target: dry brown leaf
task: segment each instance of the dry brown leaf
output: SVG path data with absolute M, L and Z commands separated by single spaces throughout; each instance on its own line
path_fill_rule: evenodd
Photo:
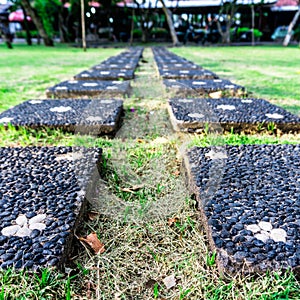
M 136 185 L 129 188 L 121 188 L 121 191 L 125 192 L 129 192 L 132 193 L 141 189 L 144 188 L 144 185 Z
M 94 212 L 92 211 L 88 213 L 88 216 L 89 220 L 93 221 L 94 220 L 99 216 L 99 213 L 98 212 Z
M 175 223 L 179 221 L 180 220 L 176 217 L 174 218 L 169 218 L 168 221 L 168 225 L 171 226 Z
M 173 175 L 178 176 L 180 175 L 180 170 L 175 170 L 175 172 L 173 172 Z
M 85 237 L 87 238 L 81 237 L 79 237 L 79 240 L 84 242 L 90 246 L 96 254 L 100 254 L 104 252 L 105 252 L 104 244 L 102 244 L 98 238 L 96 233 L 94 232 L 92 233 Z
M 213 92 L 209 94 L 209 97 L 215 99 L 221 98 L 222 96 L 222 91 L 216 91 L 218 92 Z

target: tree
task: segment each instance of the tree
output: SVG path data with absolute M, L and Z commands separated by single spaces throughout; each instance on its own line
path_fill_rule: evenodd
M 178 38 L 176 33 L 174 25 L 172 16 L 172 12 L 166 6 L 164 0 L 160 0 L 161 4 L 162 4 L 162 8 L 165 14 L 167 21 L 171 36 L 174 47 L 175 46 L 179 44 Z
M 26 12 L 31 18 L 44 42 L 45 46 L 54 46 L 53 40 L 52 39 L 46 31 L 43 22 L 41 18 L 36 11 L 31 5 L 29 1 L 30 0 L 21 0 L 21 4 L 24 8 Z
M 293 18 L 293 19 L 289 25 L 287 35 L 286 35 L 284 40 L 283 42 L 283 46 L 288 46 L 289 43 L 291 39 L 294 26 L 295 26 L 299 18 L 300 14 L 300 3 L 298 0 L 298 9 Z
M 230 43 L 230 32 L 231 28 L 234 23 L 234 17 L 237 11 L 237 6 L 236 4 L 237 0 L 232 0 L 224 1 L 222 0 L 222 4 L 219 13 L 219 17 L 217 21 L 218 30 L 222 38 L 222 43 Z M 223 28 L 220 22 L 220 16 L 224 17 L 223 24 L 224 22 L 224 26 Z

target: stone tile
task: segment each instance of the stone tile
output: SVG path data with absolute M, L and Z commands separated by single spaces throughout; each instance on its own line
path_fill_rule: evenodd
M 9 267 L 36 269 L 55 266 L 60 268 L 66 262 L 72 249 L 73 234 L 82 218 L 87 203 L 86 192 L 92 193 L 91 185 L 100 165 L 101 149 L 97 149 L 62 147 L 26 147 L 24 148 L 0 148 L 0 252 L 0 267 L 5 269 Z
M 174 129 L 178 131 L 201 132 L 206 128 L 207 124 L 210 124 L 211 129 L 216 128 L 231 132 L 232 128 L 235 132 L 256 132 L 265 129 L 278 129 L 284 132 L 296 131 L 300 131 L 300 118 L 282 108 L 272 104 L 262 99 L 244 98 L 223 98 L 219 99 L 201 98 L 174 98 L 169 101 L 169 110 L 170 116 Z
M 235 84 L 228 80 L 222 79 L 197 79 L 193 80 L 189 79 L 184 80 L 182 79 L 166 79 L 162 81 L 166 87 L 167 91 L 179 97 L 185 97 L 190 96 L 195 97 L 208 95 L 212 93 L 219 92 L 219 91 L 223 94 L 233 96 L 245 95 L 244 87 Z
M 120 120 L 123 109 L 123 100 L 108 99 L 100 100 L 68 99 L 59 99 L 47 100 L 29 100 L 6 111 L 0 114 L 0 124 L 6 125 L 9 123 L 15 126 L 22 126 L 35 129 L 40 128 L 59 128 L 68 132 L 72 132 L 86 134 L 100 135 L 107 134 L 112 135 L 116 132 L 120 125 Z
M 239 146 L 210 147 L 206 148 L 194 147 L 187 152 L 184 158 L 184 164 L 191 193 L 195 194 L 198 201 L 203 223 L 207 232 L 211 249 L 217 251 L 217 265 L 222 273 L 239 273 L 264 272 L 269 269 L 274 270 L 293 268 L 299 268 L 300 262 L 299 244 L 300 240 L 299 232 L 300 226 L 300 187 L 299 183 L 300 167 L 300 145 L 243 145 Z
M 124 97 L 129 95 L 130 89 L 130 81 L 110 81 L 78 80 L 68 80 L 60 83 L 50 88 L 48 88 L 46 93 L 47 97 L 62 98 L 76 98 L 80 97 L 93 98 L 98 97 L 96 98 L 118 97 Z

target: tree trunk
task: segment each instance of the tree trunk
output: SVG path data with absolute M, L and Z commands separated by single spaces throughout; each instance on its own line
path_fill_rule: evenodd
M 133 39 L 134 29 L 134 23 L 135 11 L 136 10 L 132 9 L 132 17 L 131 24 L 130 39 L 130 44 L 132 47 L 133 43 Z
M 160 1 L 162 4 L 162 8 L 166 16 L 167 22 L 169 27 L 172 40 L 174 46 L 178 45 L 179 43 L 177 35 L 175 30 L 173 21 L 172 17 L 172 13 L 166 6 L 164 2 L 164 0 L 160 0 Z
M 86 39 L 85 22 L 85 13 L 84 0 L 81 0 L 81 19 L 82 35 L 82 44 L 84 52 L 85 52 L 87 47 L 86 43 Z
M 252 25 L 251 32 L 251 36 L 252 46 L 255 46 L 255 37 L 254 33 L 255 23 L 255 15 L 254 6 L 252 3 L 251 8 L 251 21 Z
M 283 46 L 288 46 L 289 43 L 291 39 L 292 35 L 292 31 L 294 27 L 297 22 L 300 15 L 300 6 L 299 4 L 298 10 L 294 16 L 294 17 L 292 21 L 289 25 L 287 34 L 283 42 Z
M 31 46 L 32 44 L 31 34 L 30 32 L 28 23 L 26 10 L 24 8 L 22 4 L 21 7 L 23 12 L 24 18 L 24 25 L 26 33 L 26 39 L 27 45 Z
M 53 40 L 50 38 L 48 34 L 47 34 L 41 19 L 40 18 L 35 11 L 31 6 L 29 0 L 21 0 L 21 3 L 25 10 L 28 16 L 29 15 L 30 16 L 37 29 L 39 34 L 42 38 L 44 42 L 45 46 L 54 46 Z
M 0 38 L 2 35 L 2 37 L 6 44 L 9 49 L 13 49 L 13 47 L 11 41 L 10 35 L 9 28 L 8 24 L 6 24 L 0 23 Z

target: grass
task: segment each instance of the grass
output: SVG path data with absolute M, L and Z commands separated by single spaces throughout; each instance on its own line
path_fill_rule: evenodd
M 280 46 L 274 46 L 268 47 L 264 47 L 206 47 L 199 49 L 199 47 L 189 47 L 173 48 L 172 51 L 177 54 L 185 57 L 215 72 L 221 77 L 232 80 L 236 83 L 244 86 L 251 92 L 251 96 L 265 98 L 287 109 L 294 113 L 300 113 L 299 105 L 300 95 L 300 47 L 289 47 L 284 49 Z
M 0 67 L 1 71 L 0 98 L 0 112 L 10 107 L 29 99 L 40 99 L 45 98 L 45 90 L 49 87 L 63 80 L 70 80 L 75 75 L 84 69 L 90 67 L 99 63 L 108 57 L 115 54 L 119 53 L 121 49 L 89 49 L 87 53 L 83 53 L 82 49 L 63 46 L 58 46 L 54 48 L 46 48 L 40 45 L 34 45 L 30 47 L 21 44 L 14 45 L 14 50 L 9 50 L 2 43 L 0 46 Z
M 89 198 L 90 205 L 88 216 L 76 234 L 81 237 L 95 231 L 107 250 L 102 255 L 94 255 L 78 241 L 74 241 L 74 249 L 72 258 L 64 270 L 44 270 L 38 273 L 8 270 L 0 272 L 0 299 L 198 299 L 299 299 L 300 283 L 292 272 L 271 272 L 261 275 L 221 275 L 216 266 L 216 254 L 210 250 L 195 202 L 185 187 L 185 179 L 180 169 L 181 155 L 187 147 L 197 146 L 222 145 L 300 143 L 299 135 L 276 135 L 271 127 L 262 134 L 250 135 L 228 133 L 219 137 L 208 133 L 200 135 L 173 133 L 166 109 L 166 95 L 160 80 L 155 74 L 153 58 L 148 48 L 143 58 L 149 63 L 141 63 L 135 80 L 132 84 L 134 93 L 124 101 L 125 115 L 123 124 L 114 139 L 71 135 L 58 130 L 38 130 L 7 128 L 0 127 L 0 146 L 56 145 L 78 145 L 102 147 L 104 151 L 102 174 L 98 179 L 96 188 L 99 192 Z M 299 90 L 294 86 L 299 85 L 299 49 L 271 47 L 241 48 L 216 48 L 184 47 L 171 50 L 193 60 L 227 78 L 244 85 L 256 96 L 266 98 L 299 113 Z M 78 72 L 99 62 L 108 56 L 121 51 L 113 49 L 89 49 L 87 53 L 65 46 L 49 49 L 39 46 L 30 47 L 20 45 L 11 51 L 0 45 L 0 90 L 4 92 L 0 96 L 1 110 L 31 98 L 43 98 L 45 88 L 65 79 L 69 79 Z M 172 274 L 177 282 L 174 287 L 168 289 L 163 280 Z M 284 85 L 277 84 L 281 75 Z M 286 53 L 285 57 L 281 58 L 282 53 Z

